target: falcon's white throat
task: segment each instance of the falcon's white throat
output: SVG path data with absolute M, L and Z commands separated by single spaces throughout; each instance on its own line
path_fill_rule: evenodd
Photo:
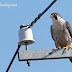
M 57 14 L 57 19 L 56 21 L 54 17 L 51 19 L 53 20 L 53 24 L 59 25 L 58 24 L 62 25 L 66 22 L 63 18 L 58 15 Z

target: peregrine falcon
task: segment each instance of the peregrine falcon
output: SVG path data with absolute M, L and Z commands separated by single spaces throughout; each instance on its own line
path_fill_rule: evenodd
M 72 48 L 72 30 L 70 24 L 66 21 L 57 13 L 52 13 L 51 16 L 53 22 L 51 26 L 51 31 L 52 39 L 54 40 L 56 48 L 54 49 L 59 49 L 59 45 L 61 48 L 65 48 L 65 52 L 66 52 L 68 48 Z M 71 62 L 72 62 L 72 58 L 69 58 Z
M 51 34 L 53 39 L 55 43 L 56 48 L 54 49 L 58 49 L 60 45 L 61 48 L 65 48 L 66 50 L 64 51 L 67 51 L 68 48 L 72 48 L 72 30 L 70 24 L 66 21 L 57 13 L 52 13 L 51 16 L 53 22 L 51 26 Z

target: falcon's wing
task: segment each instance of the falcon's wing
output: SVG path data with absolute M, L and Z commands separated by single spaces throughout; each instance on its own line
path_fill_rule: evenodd
M 66 24 L 65 25 L 72 39 L 72 30 L 70 25 L 66 20 Z
M 68 30 L 71 37 L 72 39 L 72 30 L 70 25 L 66 20 L 66 27 Z M 72 62 L 72 58 L 69 58 L 71 62 Z

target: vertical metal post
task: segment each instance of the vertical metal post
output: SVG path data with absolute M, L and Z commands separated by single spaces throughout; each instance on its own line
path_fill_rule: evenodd
M 30 66 L 30 61 L 28 59 L 27 62 L 28 66 Z M 26 44 L 26 50 L 30 50 L 28 48 L 27 41 Z

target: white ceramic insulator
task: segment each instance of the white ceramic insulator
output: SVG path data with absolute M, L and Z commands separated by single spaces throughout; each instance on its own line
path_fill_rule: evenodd
M 24 27 L 20 29 L 19 32 L 19 40 L 18 45 L 26 45 L 26 43 L 29 45 L 34 43 L 36 41 L 34 40 L 33 39 L 32 29 L 27 27 Z

